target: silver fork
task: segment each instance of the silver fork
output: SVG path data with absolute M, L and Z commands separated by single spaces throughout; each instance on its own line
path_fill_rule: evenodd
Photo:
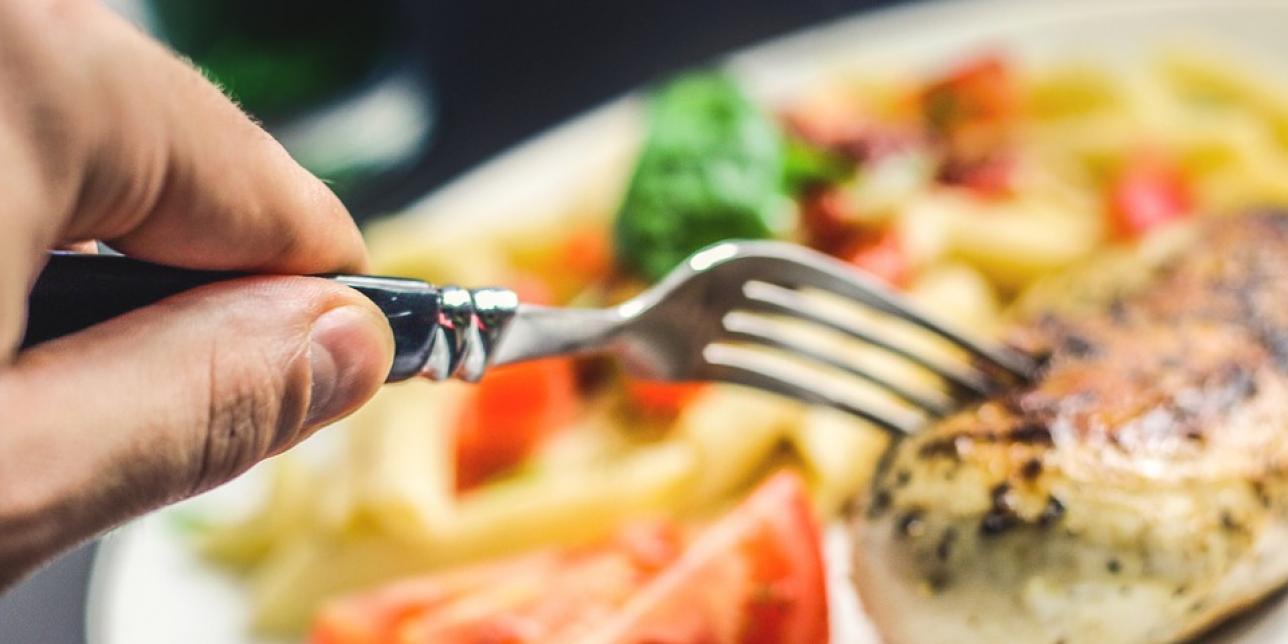
M 928 417 L 939 417 L 1006 384 L 1028 380 L 1037 368 L 1033 358 L 999 343 L 973 337 L 920 310 L 881 283 L 832 258 L 797 245 L 779 242 L 734 241 L 719 243 L 698 252 L 651 289 L 616 307 L 605 309 L 569 309 L 520 304 L 510 309 L 514 297 L 497 290 L 474 291 L 480 337 L 449 365 L 430 376 L 458 375 L 471 380 L 481 375 L 480 365 L 510 363 L 546 356 L 609 351 L 621 357 L 628 373 L 643 378 L 673 381 L 717 381 L 752 387 L 848 412 L 899 434 L 914 432 Z M 913 388 L 872 368 L 811 345 L 766 317 L 802 321 L 889 352 L 939 377 L 946 385 L 945 389 Z M 972 359 L 955 362 L 890 338 L 807 295 L 807 289 L 828 293 L 913 325 L 956 346 Z M 912 410 L 880 409 L 858 403 L 838 388 L 822 386 L 822 379 L 804 377 L 741 347 L 771 348 L 878 386 L 909 405 Z
M 677 381 L 717 381 L 744 385 L 843 410 L 897 433 L 912 433 L 929 418 L 942 415 L 1009 382 L 1028 380 L 1036 368 L 1031 358 L 1005 346 L 965 334 L 923 312 L 880 283 L 825 255 L 786 242 L 719 242 L 695 254 L 655 287 L 620 305 L 606 309 L 553 308 L 519 303 L 513 291 L 498 288 L 466 289 L 401 278 L 343 275 L 324 276 L 363 292 L 383 311 L 394 333 L 395 356 L 388 381 L 415 378 L 479 380 L 488 367 L 553 355 L 606 352 L 621 356 L 628 372 L 643 378 Z M 240 275 L 225 272 L 195 271 L 156 265 L 117 256 L 54 253 L 31 290 L 25 347 L 73 332 L 187 289 Z M 870 365 L 808 342 L 801 325 L 864 343 L 938 377 L 943 387 L 912 386 Z M 824 305 L 813 292 L 825 293 L 911 325 L 956 347 L 967 359 L 952 358 L 883 333 L 873 323 Z M 839 374 L 869 383 L 902 403 L 880 404 L 851 395 L 853 388 L 830 377 Z M 798 363 L 786 364 L 774 357 L 790 356 Z

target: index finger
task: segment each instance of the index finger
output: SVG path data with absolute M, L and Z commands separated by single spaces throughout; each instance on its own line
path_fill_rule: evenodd
M 366 260 L 361 238 L 344 206 L 325 185 L 294 162 L 283 148 L 195 70 L 97 2 L 29 3 L 0 2 L 9 19 L 0 20 L 1 49 L 18 48 L 15 78 L 6 79 L 0 71 L 0 85 L 31 88 L 20 94 L 14 112 L 50 131 L 68 123 L 63 139 L 36 136 L 29 153 L 50 177 L 42 188 L 55 194 L 30 200 L 55 205 L 27 216 L 40 220 L 32 225 L 53 243 L 101 238 L 126 254 L 151 261 L 197 268 L 302 273 L 362 270 Z M 76 195 L 58 207 L 60 194 Z M 7 123 L 0 110 L 0 129 Z

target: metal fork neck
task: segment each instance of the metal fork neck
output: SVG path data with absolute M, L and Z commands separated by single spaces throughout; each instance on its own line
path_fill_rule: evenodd
M 604 349 L 619 330 L 626 316 L 617 309 L 575 309 L 539 306 L 525 304 L 520 307 L 501 337 L 500 344 L 491 355 L 493 364 L 504 364 L 545 357 L 581 353 Z

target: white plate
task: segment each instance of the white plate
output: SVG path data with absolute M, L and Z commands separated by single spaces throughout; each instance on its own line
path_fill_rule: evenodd
M 778 40 L 731 56 L 725 63 L 753 93 L 772 103 L 842 70 L 865 64 L 919 68 L 944 63 L 975 49 L 999 48 L 1024 60 L 1076 57 L 1108 63 L 1138 58 L 1161 45 L 1184 43 L 1218 47 L 1266 64 L 1288 58 L 1288 3 L 1274 0 L 1084 0 L 1080 2 L 982 0 L 967 2 L 934 2 L 862 15 Z M 95 562 L 88 605 L 88 638 L 92 644 L 217 644 L 246 641 L 247 603 L 232 580 L 194 558 L 174 526 L 182 506 L 144 518 L 106 538 Z M 438 233 L 446 228 L 496 230 L 517 218 L 550 218 L 586 202 L 587 191 L 596 188 L 610 203 L 630 160 L 638 133 L 637 101 L 629 97 L 612 102 L 521 146 L 430 196 L 403 216 Z M 1245 644 L 1288 641 L 1288 603 L 1281 596 L 1222 632 L 1220 640 Z M 872 641 L 847 583 L 836 583 L 834 596 L 835 640 L 845 642 Z M 254 470 L 244 478 L 188 504 L 239 504 L 255 497 L 259 477 Z M 838 581 L 844 574 L 838 530 L 829 534 L 829 557 L 833 575 Z M 325 449 L 325 432 L 312 447 Z

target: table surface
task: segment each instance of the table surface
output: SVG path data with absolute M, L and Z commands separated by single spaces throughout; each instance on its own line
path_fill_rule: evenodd
M 407 3 L 415 18 L 415 54 L 425 60 L 437 98 L 439 114 L 433 146 L 426 158 L 405 178 L 373 200 L 356 205 L 359 216 L 392 211 L 508 147 L 552 125 L 661 76 L 703 62 L 740 46 L 863 9 L 896 3 L 892 0 L 671 0 L 635 3 L 570 0 L 562 2 L 512 2 Z M 85 587 L 94 546 L 89 544 L 70 552 L 0 598 L 0 643 L 58 644 L 84 642 Z

